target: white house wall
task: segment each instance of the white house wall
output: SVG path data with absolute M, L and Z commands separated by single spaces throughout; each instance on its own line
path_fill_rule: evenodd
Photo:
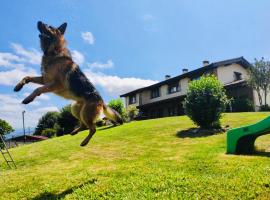
M 224 84 L 226 84 L 231 83 L 235 81 L 234 72 L 238 72 L 242 74 L 242 79 L 247 79 L 248 75 L 247 70 L 245 68 L 238 64 L 232 64 L 228 66 L 219 66 L 217 69 L 217 76 L 220 82 Z
M 179 96 L 185 95 L 188 87 L 188 83 L 189 79 L 188 78 L 184 78 L 179 81 L 180 91 L 175 93 L 169 94 L 168 93 L 168 85 L 164 85 L 160 86 L 160 97 L 152 98 L 151 97 L 151 90 L 146 90 L 141 93 L 142 95 L 142 104 L 152 103 L 155 102 L 171 98 Z

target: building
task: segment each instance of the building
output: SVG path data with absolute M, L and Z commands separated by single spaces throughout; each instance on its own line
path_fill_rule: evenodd
M 155 84 L 120 95 L 125 99 L 125 106 L 134 105 L 140 110 L 140 116 L 143 118 L 154 118 L 178 115 L 184 115 L 183 103 L 188 87 L 190 81 L 198 79 L 203 75 L 208 75 L 212 74 L 216 76 L 220 82 L 224 85 L 228 97 L 239 98 L 247 98 L 251 100 L 258 109 L 259 103 L 256 92 L 251 89 L 246 83 L 248 76 L 247 70 L 251 65 L 244 57 L 240 57 L 238 58 L 230 59 L 222 61 L 210 63 L 207 61 L 203 61 L 203 66 L 192 71 L 188 71 L 188 69 L 183 69 L 181 75 L 173 77 L 166 75 L 164 80 Z
M 45 136 L 31 135 L 19 135 L 21 136 L 16 136 L 5 140 L 7 147 L 10 148 L 18 146 L 24 144 L 30 144 L 36 142 L 43 141 L 48 139 L 49 138 Z

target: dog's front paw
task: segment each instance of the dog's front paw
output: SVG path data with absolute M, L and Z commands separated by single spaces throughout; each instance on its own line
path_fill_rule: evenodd
M 33 101 L 35 99 L 29 97 L 25 98 L 22 102 L 23 104 L 27 104 Z
M 20 84 L 20 83 L 16 85 L 14 89 L 15 92 L 17 92 L 21 90 L 23 86 L 23 84 Z

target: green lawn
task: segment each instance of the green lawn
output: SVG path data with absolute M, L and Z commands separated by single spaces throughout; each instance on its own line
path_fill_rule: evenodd
M 256 146 L 261 149 L 267 149 L 265 153 L 249 156 L 226 155 L 226 134 L 221 134 L 204 137 L 189 137 L 185 135 L 178 134 L 179 131 L 194 127 L 192 123 L 186 116 L 133 122 L 118 127 L 99 130 L 86 147 L 79 147 L 80 143 L 87 133 L 83 132 L 75 136 L 66 136 L 12 149 L 11 152 L 18 166 L 17 170 L 3 170 L 0 174 L 0 199 L 8 199 L 119 199 L 255 199 L 270 199 L 270 135 L 260 137 L 256 142 Z M 253 123 L 269 115 L 270 113 L 237 113 L 235 114 L 225 114 L 222 120 L 223 126 L 228 124 L 232 127 Z M 5 166 L 1 157 L 1 165 Z

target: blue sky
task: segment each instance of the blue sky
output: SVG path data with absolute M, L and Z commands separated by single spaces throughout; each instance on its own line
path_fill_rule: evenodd
M 269 59 L 270 51 L 270 14 L 269 10 L 270 1 L 264 0 L 257 1 L 233 0 L 203 0 L 199 1 L 191 0 L 172 0 L 168 1 L 154 0 L 115 1 L 111 0 L 79 1 L 60 0 L 56 1 L 50 0 L 42 1 L 32 0 L 2 1 L 0 11 L 0 23 L 1 27 L 0 38 L 0 117 L 8 121 L 16 128 L 21 128 L 21 111 L 26 109 L 26 126 L 34 127 L 41 115 L 50 110 L 56 110 L 71 102 L 50 94 L 38 97 L 35 102 L 26 106 L 20 104 L 21 100 L 37 86 L 26 86 L 20 93 L 14 93 L 13 88 L 16 83 L 27 74 L 40 74 L 39 65 L 41 54 L 39 44 L 38 32 L 36 26 L 37 21 L 41 20 L 51 25 L 57 26 L 64 22 L 69 23 L 65 36 L 74 58 L 102 94 L 106 102 L 117 97 L 122 93 L 163 80 L 166 73 L 175 76 L 181 73 L 182 68 L 194 69 L 202 66 L 202 60 L 217 61 L 242 56 L 252 62 L 255 57 L 259 58 L 263 56 Z

